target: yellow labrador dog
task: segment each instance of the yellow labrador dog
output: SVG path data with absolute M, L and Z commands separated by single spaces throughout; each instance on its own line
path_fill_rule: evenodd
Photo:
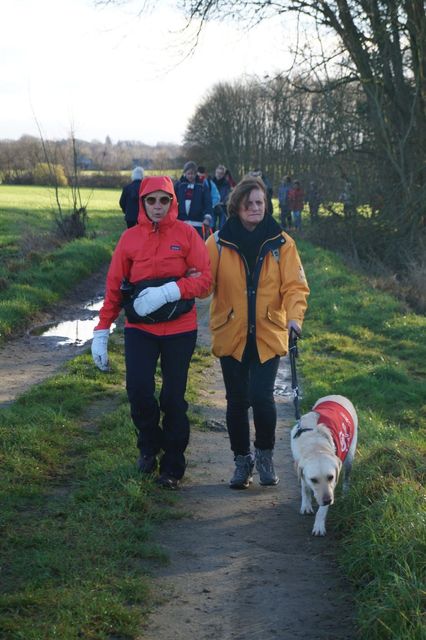
M 321 536 L 326 534 L 326 519 L 329 506 L 334 503 L 334 493 L 342 467 L 344 475 L 343 491 L 347 492 L 349 485 L 349 477 L 357 445 L 358 418 L 353 404 L 345 397 L 338 395 L 331 395 L 318 399 L 310 412 L 302 416 L 299 423 L 294 426 L 291 432 L 291 448 L 301 486 L 301 514 L 313 513 L 311 495 L 313 494 L 319 506 L 312 531 L 312 535 Z

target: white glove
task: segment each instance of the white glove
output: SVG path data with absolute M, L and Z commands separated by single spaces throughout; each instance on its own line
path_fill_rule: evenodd
M 296 333 L 299 338 L 301 335 L 301 328 L 297 322 L 293 320 L 290 320 L 288 323 L 288 334 L 290 335 L 292 328 Z
M 91 349 L 93 360 L 96 366 L 102 371 L 108 371 L 108 354 L 107 350 L 108 342 L 110 331 L 109 329 L 101 329 L 99 330 L 94 330 L 92 342 Z
M 133 303 L 134 310 L 142 317 L 150 314 L 169 302 L 175 302 L 181 298 L 180 290 L 176 282 L 170 282 L 158 287 L 149 287 L 141 291 Z

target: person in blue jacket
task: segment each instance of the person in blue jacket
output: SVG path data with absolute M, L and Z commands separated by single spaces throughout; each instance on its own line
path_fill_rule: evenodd
M 220 195 L 216 185 L 213 179 L 208 175 L 204 166 L 200 165 L 197 170 L 197 179 L 203 180 L 203 182 L 208 188 L 210 192 L 212 201 L 212 205 L 213 211 L 216 206 L 220 201 Z
M 210 191 L 208 187 L 203 180 L 197 179 L 197 166 L 195 162 L 189 161 L 183 166 L 183 175 L 174 185 L 176 197 L 178 202 L 178 219 L 184 221 L 194 227 L 201 237 L 204 217 L 207 214 L 213 217 L 212 202 Z

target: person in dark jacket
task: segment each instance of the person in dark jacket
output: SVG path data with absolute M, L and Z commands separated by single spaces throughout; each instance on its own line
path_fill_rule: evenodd
M 221 229 L 225 223 L 227 218 L 227 201 L 232 188 L 230 183 L 226 176 L 226 167 L 223 165 L 218 165 L 215 170 L 215 175 L 213 180 L 219 192 L 220 198 L 220 203 L 215 209 L 215 213 L 216 221 L 214 226 L 216 230 Z
M 311 180 L 307 195 L 307 202 L 309 207 L 310 217 L 312 222 L 318 221 L 318 213 L 319 207 L 321 203 L 321 197 L 317 183 Z
M 206 214 L 213 216 L 211 195 L 209 190 L 202 180 L 197 179 L 197 166 L 195 162 L 189 161 L 184 166 L 183 171 L 183 175 L 174 185 L 176 197 L 178 202 L 178 219 L 183 221 L 195 228 L 202 238 L 202 231 L 203 221 Z
M 281 225 L 283 229 L 291 229 L 292 223 L 292 219 L 291 210 L 289 202 L 289 194 L 293 187 L 292 180 L 291 176 L 287 175 L 282 180 L 279 186 L 278 191 L 278 198 L 280 210 L 280 215 Z
M 125 186 L 122 191 L 119 202 L 119 205 L 124 214 L 126 223 L 128 228 L 135 226 L 137 222 L 139 209 L 139 191 L 142 180 L 144 176 L 144 169 L 140 166 L 136 166 L 132 172 L 132 182 Z
M 197 179 L 201 180 L 205 186 L 209 189 L 211 197 L 213 210 L 220 201 L 220 195 L 218 190 L 214 181 L 208 174 L 204 166 L 200 165 L 197 169 Z

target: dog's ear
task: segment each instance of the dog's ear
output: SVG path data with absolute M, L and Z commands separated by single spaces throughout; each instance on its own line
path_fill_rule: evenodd
M 303 428 L 314 429 L 317 425 L 319 417 L 319 413 L 318 413 L 314 411 L 310 411 L 302 416 L 300 422 L 301 427 Z
M 342 462 L 340 458 L 336 456 L 335 463 L 336 482 L 336 484 L 339 478 L 342 466 Z

